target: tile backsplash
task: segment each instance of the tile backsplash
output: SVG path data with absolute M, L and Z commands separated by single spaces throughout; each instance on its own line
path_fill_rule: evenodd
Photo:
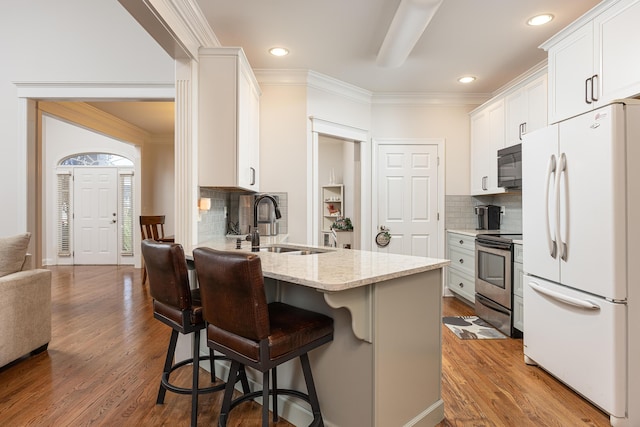
M 501 219 L 501 230 L 516 232 L 521 232 L 522 228 L 522 202 L 521 193 L 506 193 L 488 196 L 467 196 L 449 195 L 445 196 L 445 229 L 476 229 L 477 221 L 474 211 L 474 206 L 490 204 L 502 206 L 504 209 Z
M 229 222 L 238 222 L 238 216 L 239 196 L 244 193 L 224 191 L 204 187 L 200 189 L 200 198 L 211 198 L 211 210 L 200 212 L 200 219 L 198 223 L 198 241 L 202 242 L 214 238 L 223 236 L 229 233 Z M 282 217 L 278 222 L 279 228 L 279 234 L 284 234 L 288 233 L 288 200 L 287 193 L 281 192 L 270 192 L 267 194 L 278 195 L 279 205 Z

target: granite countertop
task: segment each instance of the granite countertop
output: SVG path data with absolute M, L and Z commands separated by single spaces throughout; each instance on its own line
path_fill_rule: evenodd
M 518 231 L 498 230 L 487 230 L 465 229 L 447 229 L 446 231 L 448 232 L 460 234 L 468 236 L 473 237 L 477 236 L 479 234 L 500 233 L 509 234 L 522 234 Z M 521 239 L 514 239 L 512 243 L 523 245 L 523 240 Z
M 400 255 L 350 249 L 341 249 L 284 243 L 287 239 L 285 235 L 270 237 L 261 237 L 261 246 L 278 245 L 296 248 L 316 248 L 327 252 L 309 255 L 263 252 L 256 252 L 260 257 L 264 276 L 274 279 L 302 285 L 328 292 L 347 290 L 387 280 L 441 268 L 449 264 L 449 260 Z M 251 253 L 251 242 L 242 240 L 240 250 L 236 249 L 236 239 L 222 237 L 217 239 L 198 243 L 192 247 L 210 247 L 214 249 Z M 185 253 L 190 256 L 192 250 L 185 249 Z

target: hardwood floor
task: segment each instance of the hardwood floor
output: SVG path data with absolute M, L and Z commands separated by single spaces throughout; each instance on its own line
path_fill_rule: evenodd
M 53 335 L 48 351 L 0 369 L 0 426 L 86 426 L 90 425 L 149 426 L 188 426 L 190 414 L 190 397 L 168 393 L 164 405 L 154 405 L 170 329 L 153 318 L 147 286 L 141 286 L 141 270 L 128 267 L 80 266 L 82 267 L 53 267 L 52 297 Z M 443 398 L 445 402 L 445 419 L 439 426 L 607 426 L 608 420 L 606 416 L 541 370 L 523 364 L 522 340 L 460 340 L 443 325 Z M 221 392 L 200 397 L 198 425 L 216 425 L 221 397 Z M 254 403 L 245 403 L 232 412 L 229 426 L 259 426 L 260 406 Z M 453 298 L 444 298 L 443 315 L 474 314 L 471 308 Z M 186 386 L 190 383 L 188 366 L 175 379 Z M 201 385 L 208 383 L 208 375 L 202 375 Z M 282 419 L 276 426 L 292 426 Z
M 526 365 L 523 361 L 522 339 L 490 340 L 460 340 L 447 327 L 443 325 L 443 380 L 442 393 L 445 404 L 445 419 L 439 426 L 472 426 L 477 427 L 500 426 L 556 426 L 560 427 L 575 426 L 610 426 L 608 416 L 539 368 Z M 474 315 L 474 309 L 454 297 L 444 298 L 443 316 Z

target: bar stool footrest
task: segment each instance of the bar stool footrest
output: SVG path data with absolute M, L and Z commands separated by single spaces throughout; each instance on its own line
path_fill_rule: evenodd
M 182 367 L 193 363 L 193 357 L 174 364 L 168 372 L 163 373 L 161 380 L 162 386 L 167 390 L 179 394 L 192 394 L 192 388 L 179 387 L 170 383 L 169 380 L 169 374 L 175 370 Z M 197 389 L 198 394 L 204 394 L 224 390 L 226 384 L 225 382 L 212 386 L 200 388 Z M 226 356 L 214 356 L 213 360 L 229 360 Z M 210 360 L 211 356 L 201 356 L 199 361 Z M 240 375 L 236 381 L 240 381 Z
M 221 420 L 220 426 L 226 426 L 226 421 L 231 411 L 235 407 L 243 402 L 257 398 L 263 398 L 262 390 L 246 393 L 245 394 L 233 400 L 232 401 L 229 409 L 229 413 L 220 416 Z M 276 388 L 277 395 L 287 395 L 295 397 L 305 401 L 310 404 L 311 404 L 310 396 L 306 393 L 301 392 L 297 390 Z M 314 414 L 314 418 L 309 427 L 319 427 L 324 426 L 322 416 L 319 414 Z M 271 389 L 269 391 L 269 395 L 273 396 L 275 390 Z M 265 402 L 262 403 L 264 406 Z

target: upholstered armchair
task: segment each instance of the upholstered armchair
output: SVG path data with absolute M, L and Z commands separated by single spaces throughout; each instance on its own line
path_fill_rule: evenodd
M 51 337 L 51 271 L 43 269 L 31 269 L 32 259 L 26 252 L 30 236 L 29 232 L 16 236 L 0 238 L 0 367 L 24 356 L 46 350 Z

